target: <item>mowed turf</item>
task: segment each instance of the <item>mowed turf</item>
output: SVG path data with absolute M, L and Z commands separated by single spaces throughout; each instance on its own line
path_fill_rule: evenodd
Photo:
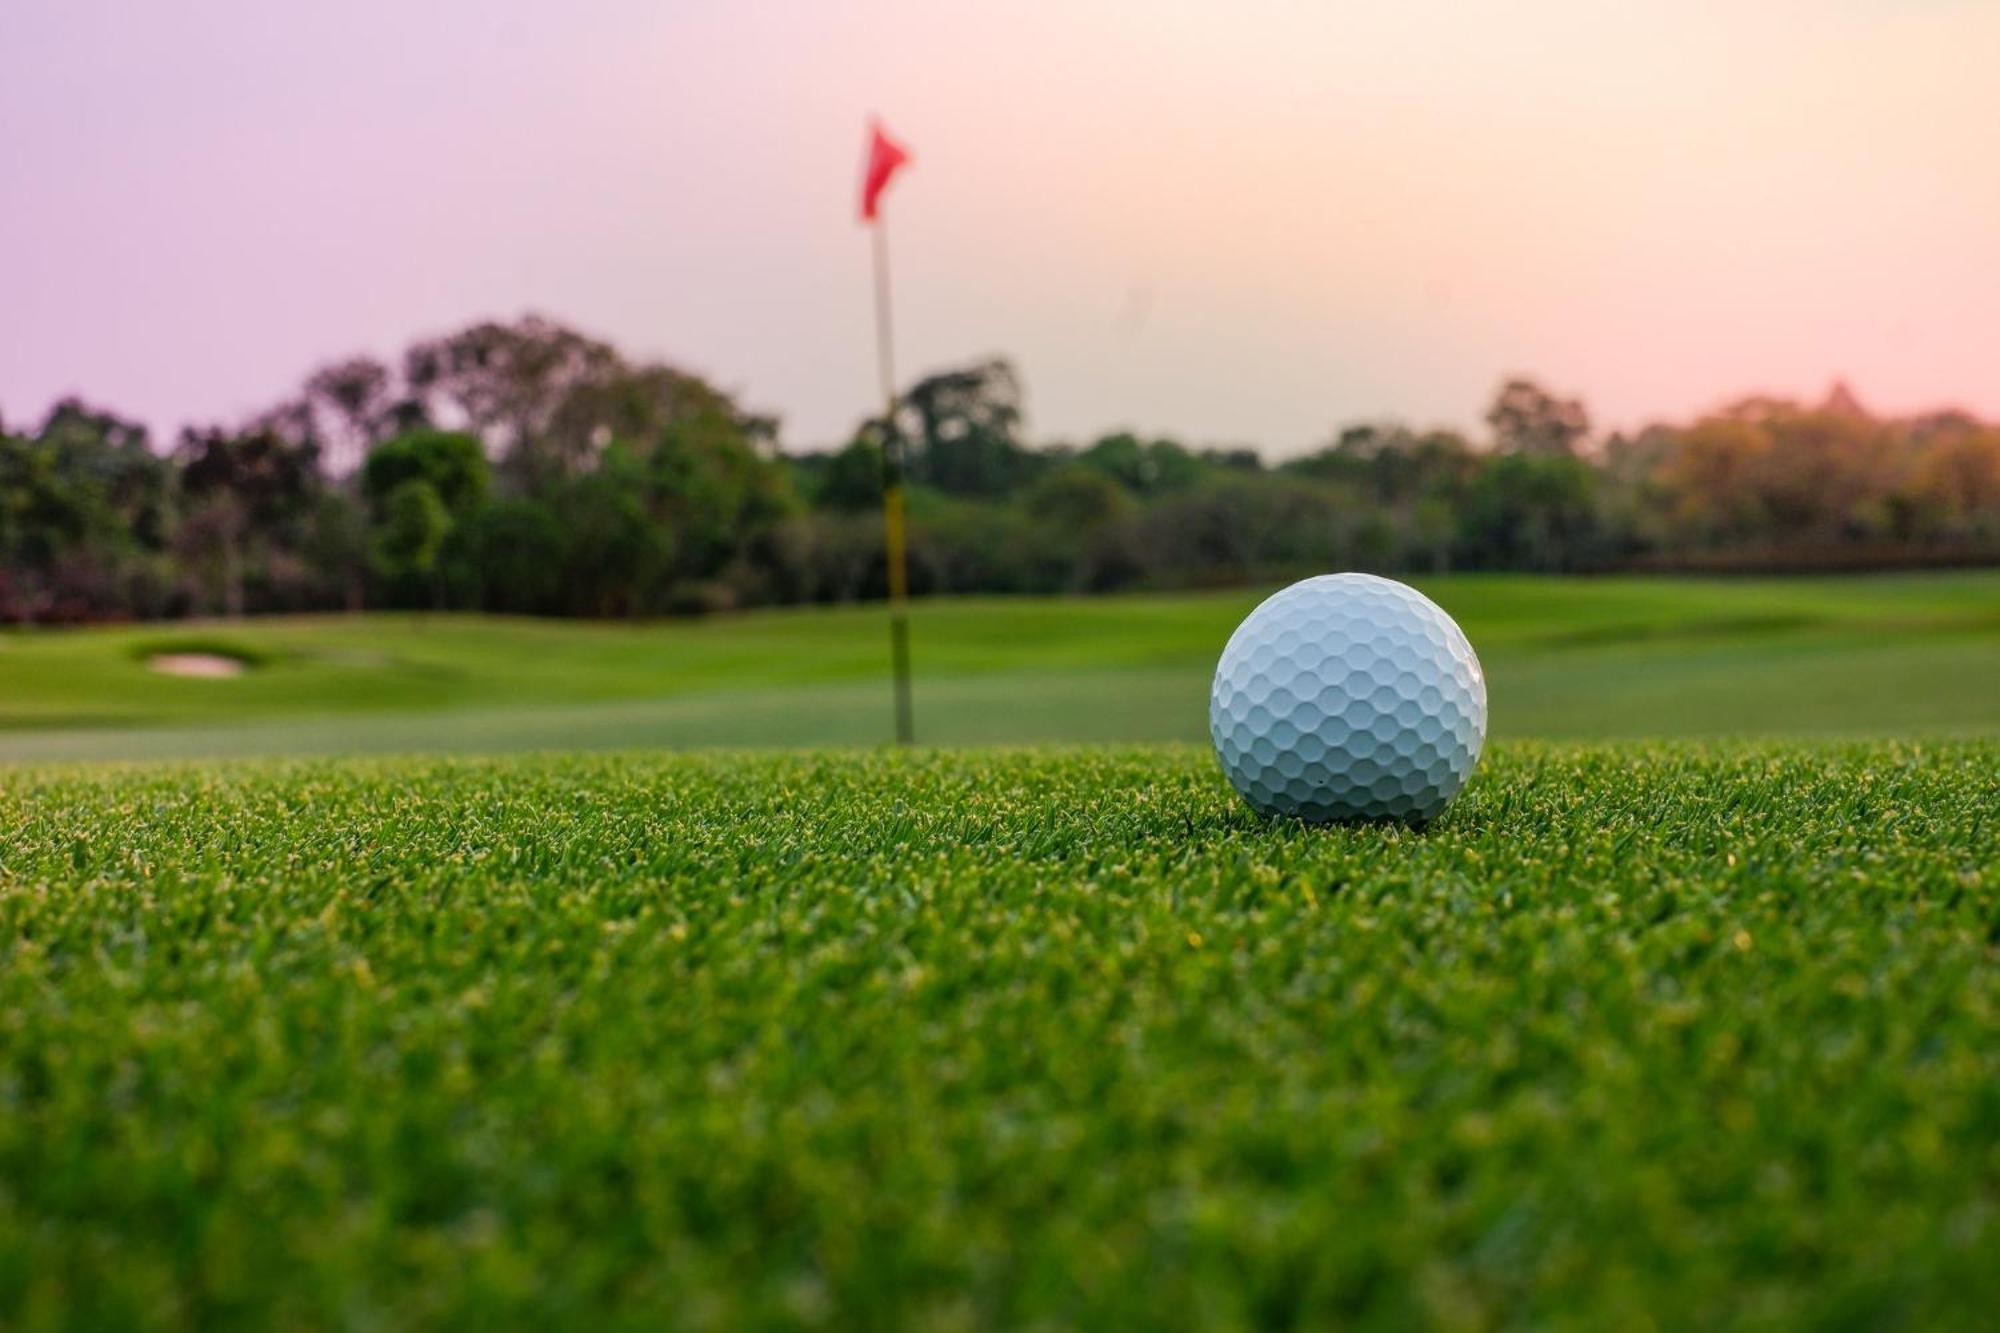
M 644 745 L 815 746 L 876 743 L 890 733 L 884 613 L 879 607 L 784 611 L 634 626 L 457 617 L 339 617 L 0 635 L 0 759 L 573 749 Z M 1472 576 L 1418 580 L 1467 630 L 1490 676 L 1495 736 L 1575 739 L 1696 735 L 2000 735 L 2000 570 L 1920 575 L 1742 580 Z M 968 599 L 919 602 L 914 627 L 919 734 L 938 744 L 1202 739 L 1209 677 L 1227 635 L 1267 589 L 1208 594 L 1062 599 Z M 176 679 L 148 667 L 153 653 L 194 649 L 238 653 L 254 665 L 237 680 Z
M 1123 1327 L 1990 1327 L 2000 1288 L 2000 742 L 1499 746 L 1460 802 L 1430 828 L 1311 828 L 1253 819 L 1197 747 L 927 754 L 602 756 L 12 770 L 0 788 L 0 1327 Z

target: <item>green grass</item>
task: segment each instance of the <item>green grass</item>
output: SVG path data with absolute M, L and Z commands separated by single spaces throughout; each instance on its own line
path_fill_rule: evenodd
M 876 742 L 889 731 L 885 628 L 880 608 L 838 608 L 632 626 L 452 617 L 344 617 L 0 635 L 0 759 L 671 746 L 816 746 Z M 1489 672 L 1495 736 L 1575 739 L 1696 735 L 2000 735 L 2000 570 L 1948 574 L 1759 580 L 1583 579 L 1472 576 L 1420 581 L 1465 627 Z M 1262 591 L 1091 599 L 969 599 L 919 603 L 914 627 L 921 734 L 937 743 L 1200 740 L 1208 679 L 1223 641 Z M 153 673 L 146 657 L 192 644 L 255 664 L 236 680 L 186 680 Z
M 1128 1327 L 1981 1327 L 2000 1297 L 2000 742 L 1499 746 L 1460 802 L 1429 828 L 1313 829 L 1252 819 L 1198 748 L 821 755 L 600 756 L 14 769 L 0 783 L 0 1327 Z
M 1313 829 L 1253 819 L 1200 746 L 1214 656 L 1257 594 L 922 603 L 916 621 L 920 725 L 933 743 L 1168 741 L 1144 747 L 642 755 L 627 747 L 869 745 L 888 731 L 880 609 L 787 612 L 644 626 L 364 617 L 0 635 L 0 760 L 346 753 L 254 763 L 13 763 L 0 781 L 0 1327 L 1568 1327 L 1981 1327 L 2000 1290 L 2000 572 L 1874 578 L 1716 581 L 1451 578 L 1424 584 L 1463 623 L 1487 666 L 1497 741 L 1465 796 L 1430 828 Z M 229 681 L 161 677 L 147 659 L 166 651 L 219 653 L 249 668 Z M 382 759 L 355 753 L 604 749 L 620 753 Z

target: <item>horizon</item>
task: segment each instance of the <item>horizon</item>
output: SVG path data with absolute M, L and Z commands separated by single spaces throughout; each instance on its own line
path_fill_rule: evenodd
M 1744 9 L 1449 6 L 1373 6 L 1349 15 L 1108 3 L 1021 19 L 889 0 L 754 15 L 705 1 L 661 9 L 624 0 L 579 19 L 521 3 L 267 13 L 243 0 L 212 0 L 186 13 L 30 0 L 17 23 L 15 75 L 0 89 L 0 178 L 17 184 L 17 205 L 0 218 L 11 319 L 0 332 L 0 421 L 34 422 L 66 395 L 146 422 L 163 442 L 187 425 L 236 422 L 282 398 L 324 361 L 531 310 L 709 379 L 780 422 L 790 452 L 835 446 L 874 408 L 865 235 L 853 216 L 864 126 L 878 112 L 915 155 L 890 195 L 902 379 L 994 353 L 1021 369 L 1032 439 L 1081 441 L 1121 430 L 1287 458 L 1327 442 L 1343 423 L 1391 421 L 1476 434 L 1490 395 L 1517 373 L 1586 402 L 1598 435 L 1692 417 L 1755 393 L 1817 403 L 1839 381 L 1886 417 L 1950 408 L 2000 416 L 2000 386 L 1985 363 L 2000 286 L 1987 254 L 2000 226 L 2000 189 L 1981 142 L 2000 105 L 1979 59 L 2000 37 L 2000 11 L 1964 6 L 1762 4 Z
M 1599 420 L 1586 394 L 1567 394 L 1530 373 L 1510 376 L 1562 397 L 1579 398 L 1590 418 L 1589 429 L 1576 441 L 1580 455 L 1595 456 L 1616 437 L 1634 438 L 1651 429 L 1679 429 L 1700 420 L 1724 415 L 1745 404 L 1768 401 L 1804 410 L 1856 414 L 1872 421 L 1908 422 L 1957 413 L 1980 414 L 1957 403 L 1939 403 L 1902 412 L 1882 411 L 1843 377 L 1835 377 L 1821 392 L 1793 395 L 1751 390 L 1723 396 L 1702 409 L 1676 417 L 1657 417 L 1629 425 L 1608 426 Z M 1177 444 L 1193 452 L 1250 450 L 1271 466 L 1334 447 L 1348 431 L 1361 428 L 1407 432 L 1414 437 L 1437 432 L 1455 435 L 1477 451 L 1496 447 L 1484 409 L 1466 423 L 1420 422 L 1385 416 L 1331 422 L 1319 438 L 1290 451 L 1276 452 L 1260 441 L 1224 438 L 1187 438 L 1164 431 L 1147 431 L 1119 424 L 1071 435 L 1042 437 L 1024 428 L 1020 446 L 1031 451 L 1079 449 L 1119 435 Z M 0 402 L 0 431 L 34 431 L 68 402 L 139 425 L 155 453 L 168 454 L 184 435 L 212 429 L 228 432 L 250 428 L 259 414 L 282 404 L 284 393 L 239 417 L 177 422 L 165 427 L 80 391 L 58 396 L 33 415 L 15 415 Z M 836 440 L 807 442 L 787 438 L 782 417 L 771 443 L 779 456 L 798 457 L 839 452 L 857 438 L 868 420 L 864 415 L 850 432 Z M 393 373 L 401 375 L 401 348 L 379 357 Z M 524 312 L 518 319 L 564 324 L 543 312 Z M 472 430 L 469 426 L 441 420 L 434 428 L 452 432 Z M 484 321 L 468 320 L 435 335 L 447 336 Z M 360 465 L 358 456 L 331 474 L 344 475 Z M 906 378 L 906 386 L 933 372 L 927 369 Z M 1023 383 L 1023 400 L 1032 403 L 1033 388 Z M 755 403 L 738 398 L 738 406 L 754 413 Z M 409 340 L 409 346 L 434 335 L 428 333 Z M 1505 383 L 1495 383 L 1488 405 Z M 634 358 L 632 364 L 652 363 L 650 358 Z M 306 377 L 291 387 L 294 397 Z M 329 356 L 315 365 L 331 364 Z M 1032 422 L 1032 409 L 1023 418 Z

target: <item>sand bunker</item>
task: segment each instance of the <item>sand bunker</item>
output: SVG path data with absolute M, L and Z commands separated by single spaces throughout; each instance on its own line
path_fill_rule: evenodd
M 193 678 L 216 679 L 236 677 L 244 673 L 245 665 L 241 660 L 217 654 L 187 652 L 156 654 L 148 659 L 151 669 L 162 674 Z

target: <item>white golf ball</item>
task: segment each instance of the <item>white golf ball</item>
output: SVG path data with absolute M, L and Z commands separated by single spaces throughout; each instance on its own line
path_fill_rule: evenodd
M 1210 732 L 1217 754 L 1231 784 L 1257 812 L 1318 822 L 1375 819 L 1428 820 L 1442 811 L 1469 778 L 1482 749 L 1488 719 L 1482 666 L 1461 629 L 1440 607 L 1408 585 L 1371 575 L 1346 573 L 1310 578 L 1289 586 L 1258 605 L 1230 637 L 1218 664 L 1211 691 Z

